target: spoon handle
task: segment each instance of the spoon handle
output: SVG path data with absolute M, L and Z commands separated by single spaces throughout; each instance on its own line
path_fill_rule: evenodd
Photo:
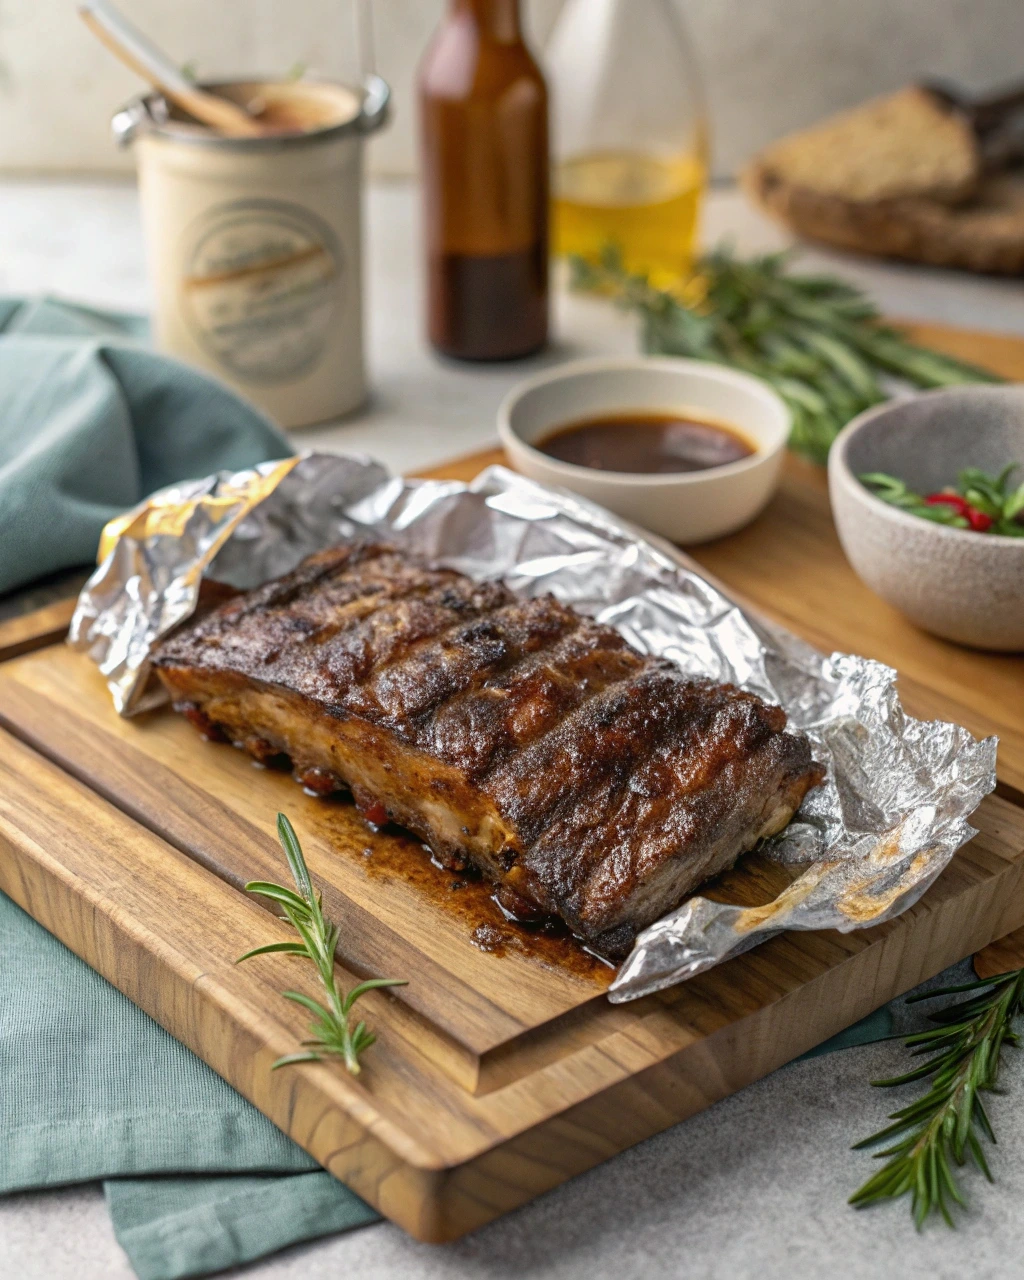
M 105 0 L 88 0 L 79 6 L 80 17 L 108 49 L 130 68 L 201 122 L 229 136 L 259 136 L 263 131 L 257 121 L 239 105 L 217 95 L 204 91 L 190 82 L 161 50 L 156 47 Z

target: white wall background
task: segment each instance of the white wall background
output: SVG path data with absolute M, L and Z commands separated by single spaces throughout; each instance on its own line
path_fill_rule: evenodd
M 716 173 L 728 174 L 760 144 L 794 127 L 923 75 L 942 75 L 976 91 L 1024 77 L 1024 0 L 676 0 L 687 19 L 705 72 L 711 105 Z M 138 82 L 118 65 L 76 18 L 74 0 L 0 0 L 0 170 L 109 171 L 130 169 L 130 158 L 115 151 L 107 127 L 113 109 L 138 89 Z M 178 61 L 195 60 L 202 74 L 285 70 L 298 61 L 328 74 L 351 75 L 353 66 L 350 0 L 118 0 Z M 395 122 L 371 147 L 371 166 L 379 173 L 406 173 L 415 163 L 415 127 L 412 87 L 415 64 L 444 6 L 444 0 L 373 0 L 378 67 L 395 89 Z M 563 0 L 523 0 L 536 48 L 541 48 Z

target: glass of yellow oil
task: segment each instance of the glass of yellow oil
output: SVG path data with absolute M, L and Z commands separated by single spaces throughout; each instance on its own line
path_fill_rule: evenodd
M 619 246 L 627 271 L 646 274 L 656 286 L 667 285 L 687 274 L 695 254 L 700 208 L 706 182 L 706 165 L 701 155 L 685 154 L 666 159 L 635 153 L 599 153 L 568 159 L 556 167 L 554 175 L 553 229 L 555 253 L 563 256 L 578 255 L 595 260 L 609 243 Z
M 707 183 L 707 133 L 702 91 L 690 45 L 673 0 L 566 0 L 549 42 L 546 65 L 553 103 L 553 243 L 556 254 L 597 258 L 609 244 L 617 246 L 629 271 L 646 274 L 654 284 L 665 287 L 686 278 L 696 251 L 701 203 Z

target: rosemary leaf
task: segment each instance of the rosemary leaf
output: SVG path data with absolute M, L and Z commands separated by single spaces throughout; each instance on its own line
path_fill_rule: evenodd
M 888 1161 L 851 1196 L 849 1202 L 858 1208 L 911 1193 L 911 1212 L 918 1229 L 935 1212 L 951 1227 L 955 1224 L 946 1198 L 964 1208 L 966 1201 L 950 1166 L 950 1156 L 959 1168 L 970 1158 L 989 1181 L 993 1179 L 979 1137 L 997 1141 L 981 1095 L 996 1088 L 1003 1046 L 1017 1042 L 1013 1021 L 1024 1012 L 1024 972 L 1023 968 L 990 979 L 934 990 L 909 998 L 908 1003 L 966 992 L 974 993 L 965 1000 L 930 1015 L 937 1028 L 908 1037 L 905 1045 L 933 1055 L 919 1067 L 892 1078 L 871 1082 L 878 1087 L 892 1087 L 931 1077 L 931 1086 L 919 1099 L 888 1116 L 893 1123 L 854 1145 L 854 1150 L 874 1147 L 895 1138 L 901 1139 L 875 1155 Z
M 299 991 L 283 991 L 283 997 L 305 1008 L 314 1017 L 309 1029 L 314 1037 L 302 1043 L 307 1051 L 283 1056 L 272 1065 L 274 1070 L 289 1065 L 323 1060 L 324 1055 L 340 1057 L 352 1075 L 360 1073 L 359 1056 L 375 1042 L 376 1037 L 361 1020 L 354 1029 L 349 1027 L 349 1015 L 355 1002 L 370 990 L 405 985 L 407 980 L 380 978 L 369 979 L 359 984 L 346 994 L 337 985 L 334 959 L 340 931 L 337 925 L 325 919 L 322 910 L 322 897 L 314 889 L 298 838 L 291 823 L 284 814 L 277 814 L 278 835 L 298 892 L 270 882 L 255 881 L 245 885 L 248 891 L 275 901 L 280 905 L 285 917 L 300 936 L 300 941 L 278 942 L 258 947 L 239 957 L 236 964 L 259 955 L 279 953 L 309 958 L 316 968 L 326 995 L 326 1005 Z
M 275 953 L 281 953 L 307 955 L 305 946 L 301 943 L 281 942 L 266 945 L 253 949 L 239 957 L 236 963 L 261 955 Z

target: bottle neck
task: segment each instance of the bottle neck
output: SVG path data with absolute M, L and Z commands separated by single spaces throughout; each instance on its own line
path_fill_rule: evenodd
M 523 39 L 520 25 L 519 0 L 451 0 L 450 11 L 453 16 L 464 16 L 474 23 L 483 38 L 502 43 L 517 43 Z

